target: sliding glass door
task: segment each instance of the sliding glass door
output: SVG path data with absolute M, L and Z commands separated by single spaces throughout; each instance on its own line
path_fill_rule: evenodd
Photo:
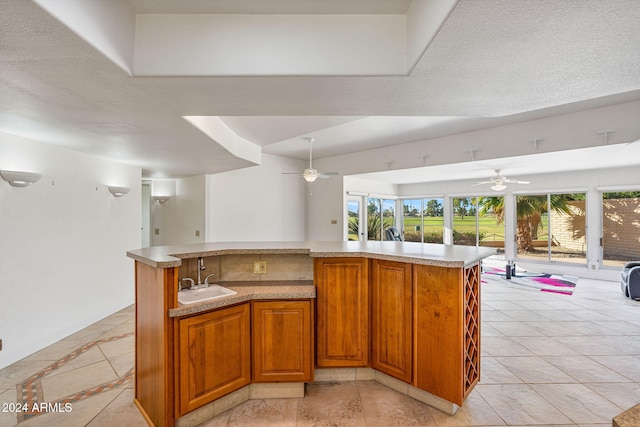
M 586 263 L 586 211 L 585 207 L 586 197 L 585 193 L 552 193 L 548 194 L 540 194 L 520 195 L 516 196 L 516 213 L 517 233 L 516 238 L 518 259 L 537 259 L 547 261 L 555 261 L 579 263 Z
M 504 252 L 504 223 L 503 218 L 504 196 L 497 196 L 493 197 L 478 197 L 452 198 L 453 220 L 453 243 L 458 245 L 495 247 L 499 253 Z
M 608 266 L 622 267 L 627 262 L 640 260 L 640 191 L 626 192 L 605 192 L 602 196 L 602 253 L 603 265 Z
M 478 223 L 478 246 L 495 247 L 498 254 L 504 253 L 505 237 L 504 212 L 504 196 L 491 196 L 487 197 L 478 197 L 477 219 Z

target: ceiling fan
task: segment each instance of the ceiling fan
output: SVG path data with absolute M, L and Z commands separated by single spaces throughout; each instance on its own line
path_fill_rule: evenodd
M 331 176 L 335 176 L 340 174 L 337 172 L 320 172 L 313 168 L 312 161 L 312 149 L 313 143 L 315 139 L 312 137 L 304 137 L 309 143 L 309 167 L 304 170 L 302 174 L 298 173 L 282 173 L 285 174 L 290 174 L 301 175 L 306 181 L 310 183 L 314 182 L 318 178 L 325 179 Z
M 499 170 L 495 170 L 496 176 L 492 177 L 487 181 L 478 182 L 473 186 L 488 184 L 492 184 L 490 188 L 495 191 L 501 191 L 507 188 L 506 184 L 529 184 L 529 181 L 522 181 L 518 180 L 510 179 L 505 176 L 501 175 Z

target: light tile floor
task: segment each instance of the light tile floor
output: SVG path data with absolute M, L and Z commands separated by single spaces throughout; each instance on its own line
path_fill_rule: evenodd
M 618 283 L 580 279 L 572 297 L 517 288 L 505 281 L 498 283 L 494 280 L 482 284 L 482 368 L 481 381 L 455 416 L 450 416 L 372 381 L 308 384 L 306 397 L 298 399 L 251 400 L 218 416 L 203 426 L 381 426 L 574 426 L 609 427 L 613 416 L 640 402 L 640 303 L 623 298 Z M 63 340 L 0 371 L 0 426 L 146 426 L 145 422 L 133 404 L 133 307 L 129 307 Z M 72 412 L 46 413 L 26 419 L 1 409 L 18 401 L 18 391 L 39 402 L 72 401 Z

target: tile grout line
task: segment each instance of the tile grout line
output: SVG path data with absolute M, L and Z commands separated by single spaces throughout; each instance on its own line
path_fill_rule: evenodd
M 133 379 L 134 375 L 134 368 L 132 368 L 124 375 L 115 380 L 104 383 L 65 397 L 54 402 L 44 402 L 44 399 L 41 381 L 43 377 L 70 362 L 90 349 L 102 343 L 114 341 L 134 335 L 134 332 L 124 334 L 89 342 L 85 344 L 31 376 L 22 382 L 16 385 L 17 397 L 17 401 L 26 407 L 26 411 L 18 413 L 18 424 L 22 422 L 47 412 L 37 410 L 39 404 L 65 405 L 67 403 L 73 403 L 120 386 L 124 383 Z

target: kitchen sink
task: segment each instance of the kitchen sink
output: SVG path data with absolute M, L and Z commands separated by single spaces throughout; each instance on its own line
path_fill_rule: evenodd
M 178 291 L 178 302 L 182 304 L 191 304 L 219 298 L 236 294 L 237 292 L 216 284 L 212 284 L 207 287 L 193 290 Z

